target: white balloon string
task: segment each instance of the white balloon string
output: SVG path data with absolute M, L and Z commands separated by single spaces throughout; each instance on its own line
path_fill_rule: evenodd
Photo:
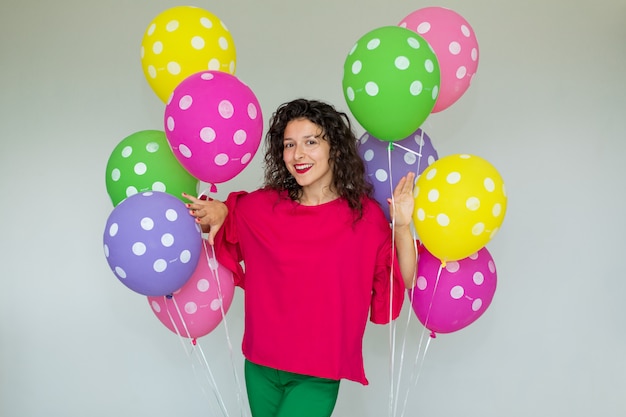
M 400 385 L 402 377 L 402 373 L 404 366 L 404 360 L 406 348 L 407 338 L 410 323 L 412 314 L 409 312 L 406 322 L 400 353 L 399 369 L 398 374 L 396 388 L 396 395 L 393 412 L 394 417 L 397 413 L 398 402 L 400 389 Z M 416 276 L 414 274 L 411 291 L 411 295 L 410 299 L 412 300 L 415 289 Z M 418 253 L 418 248 L 414 233 L 414 247 L 415 253 Z
M 219 391 L 214 377 L 212 371 L 201 347 L 197 342 L 195 338 L 191 338 L 191 342 L 192 344 L 191 351 L 185 350 L 189 358 L 195 353 L 198 360 L 203 364 L 208 376 L 207 375 L 207 380 L 220 407 L 224 416 L 228 417 L 229 415 L 224 403 L 222 396 Z M 172 300 L 187 335 L 190 335 L 176 299 L 172 295 Z M 191 366 L 197 379 L 201 379 L 198 373 L 196 368 L 192 362 Z M 200 384 L 202 390 L 206 393 Z
M 396 147 L 406 151 L 420 157 L 422 156 L 421 150 L 421 146 L 419 152 L 416 151 L 405 147 L 395 142 L 393 144 L 394 148 Z
M 209 268 L 212 272 L 213 276 L 217 282 L 218 290 L 218 295 L 220 303 L 220 309 L 222 316 L 227 344 L 229 349 L 229 354 L 231 363 L 231 367 L 237 387 L 237 398 L 240 408 L 242 416 L 247 416 L 243 402 L 243 392 L 241 383 L 235 366 L 233 352 L 234 352 L 226 317 L 226 312 L 224 308 L 223 294 L 219 277 L 219 271 L 217 268 Z M 207 261 L 210 267 L 212 259 L 217 266 L 217 259 L 214 246 L 209 245 L 207 241 L 203 239 L 203 244 Z M 208 245 L 211 249 L 211 254 L 209 254 Z
M 420 354 L 424 337 L 426 332 L 426 328 L 424 326 L 420 340 L 418 351 L 415 358 L 415 362 L 410 380 L 413 386 L 416 386 L 420 376 L 428 348 L 433 337 L 427 335 L 427 341 L 423 353 L 420 359 Z M 409 395 L 411 387 L 411 383 L 407 388 L 402 410 L 400 417 L 404 417 L 406 410 Z
M 391 260 L 391 264 L 389 280 L 389 349 L 390 353 L 389 364 L 389 377 L 390 381 L 389 394 L 389 402 L 388 407 L 389 417 L 392 417 L 394 398 L 395 394 L 394 389 L 395 351 L 395 325 L 392 319 L 393 315 L 394 272 L 395 258 L 395 220 L 393 216 L 390 216 L 392 233 L 391 246 L 392 244 L 391 251 L 392 255 Z M 390 142 L 387 148 L 388 163 L 389 183 L 392 207 L 395 203 L 393 192 L 393 182 L 391 158 L 391 153 L 393 144 Z

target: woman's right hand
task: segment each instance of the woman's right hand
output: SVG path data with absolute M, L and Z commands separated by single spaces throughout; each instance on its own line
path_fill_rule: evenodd
M 210 199 L 205 200 L 197 198 L 185 193 L 182 193 L 183 197 L 191 201 L 185 205 L 189 210 L 191 216 L 195 217 L 195 221 L 201 226 L 203 232 L 208 234 L 208 240 L 209 244 L 214 245 L 214 238 L 224 222 L 228 213 L 228 208 L 224 203 L 218 200 Z

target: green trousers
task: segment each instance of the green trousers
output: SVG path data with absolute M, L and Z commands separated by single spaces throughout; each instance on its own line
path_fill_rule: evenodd
M 252 417 L 330 417 L 336 404 L 339 387 L 339 380 L 326 379 L 282 371 L 252 363 L 246 360 L 244 367 L 245 378 L 249 404 L 251 409 Z

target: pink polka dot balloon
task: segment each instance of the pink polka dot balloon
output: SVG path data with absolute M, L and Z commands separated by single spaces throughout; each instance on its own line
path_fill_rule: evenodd
M 427 328 L 436 333 L 451 333 L 466 327 L 475 321 L 486 311 L 492 300 L 496 289 L 497 277 L 495 264 L 488 250 L 484 247 L 474 254 L 464 259 L 447 262 L 444 267 L 440 261 L 421 245 L 417 279 L 414 289 L 409 290 L 413 310 L 422 324 Z
M 427 7 L 412 12 L 401 21 L 399 26 L 412 30 L 420 35 L 429 43 L 438 59 L 441 77 L 439 95 L 432 111 L 434 113 L 444 110 L 456 102 L 467 90 L 477 70 L 479 55 L 478 43 L 474 32 L 469 23 L 459 14 L 449 9 L 441 7 Z
M 176 291 L 171 296 L 153 297 L 148 297 L 148 301 L 156 317 L 171 331 L 184 337 L 191 338 L 201 337 L 213 331 L 221 322 L 224 314 L 228 312 L 234 296 L 234 285 L 232 272 L 221 265 L 215 258 L 202 256 L 198 263 L 196 268 L 191 277 L 183 287 Z
M 263 119 L 259 102 L 250 88 L 233 75 L 219 71 L 204 71 L 189 76 L 175 88 L 166 106 L 164 118 L 166 136 L 175 156 L 186 170 L 199 180 L 212 184 L 225 182 L 235 177 L 249 164 L 259 147 L 263 128 Z

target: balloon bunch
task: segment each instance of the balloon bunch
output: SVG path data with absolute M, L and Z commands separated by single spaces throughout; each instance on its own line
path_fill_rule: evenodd
M 141 44 L 141 64 L 146 80 L 156 95 L 165 105 L 162 130 L 145 130 L 136 132 L 123 139 L 112 151 L 106 167 L 106 188 L 114 207 L 107 220 L 103 238 L 104 253 L 111 270 L 121 283 L 133 291 L 146 296 L 155 316 L 171 331 L 194 340 L 211 332 L 223 319 L 231 304 L 234 293 L 233 273 L 219 264 L 202 238 L 202 232 L 188 212 L 182 199 L 182 193 L 198 194 L 200 182 L 207 182 L 214 192 L 215 184 L 228 181 L 240 173 L 253 158 L 260 144 L 263 127 L 263 119 L 259 102 L 251 89 L 234 75 L 236 64 L 236 48 L 230 32 L 218 17 L 201 8 L 190 6 L 176 6 L 159 13 L 147 26 Z
M 431 140 L 421 127 L 430 114 L 445 110 L 458 101 L 468 88 L 477 70 L 479 53 L 476 36 L 470 24 L 455 11 L 441 7 L 427 7 L 415 11 L 403 18 L 397 26 L 384 26 L 366 33 L 353 46 L 345 60 L 342 84 L 344 97 L 352 114 L 367 132 L 359 139 L 359 150 L 374 188 L 374 198 L 385 208 L 398 180 L 410 170 L 417 174 L 414 191 L 415 201 L 413 225 L 420 240 L 417 283 L 410 293 L 413 309 L 422 324 L 432 332 L 447 333 L 466 327 L 483 314 L 492 300 L 496 286 L 495 263 L 485 246 L 498 231 L 504 218 L 507 200 L 504 184 L 498 172 L 489 162 L 475 155 L 458 154 L 439 158 Z

